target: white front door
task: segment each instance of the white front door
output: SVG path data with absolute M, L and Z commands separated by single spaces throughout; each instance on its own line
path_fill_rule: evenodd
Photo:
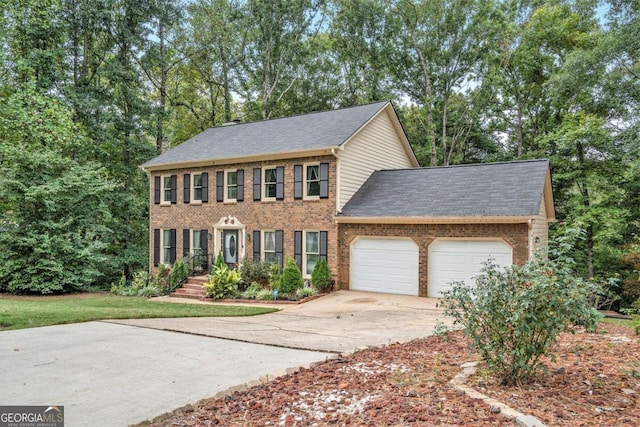
M 472 285 L 475 277 L 480 271 L 487 260 L 492 259 L 493 263 L 505 267 L 512 266 L 512 247 L 502 240 L 437 240 L 429 246 L 428 259 L 428 296 L 441 298 L 444 292 L 451 290 L 451 281 L 463 281 L 468 285 Z
M 419 254 L 418 247 L 412 239 L 395 239 L 362 237 L 356 239 L 351 245 L 350 289 L 358 290 L 419 296 Z
M 229 230 L 222 230 L 223 252 L 224 260 L 226 264 L 233 268 L 237 267 L 238 261 L 238 250 L 239 246 L 238 241 L 238 234 L 239 234 L 237 229 L 233 229 Z

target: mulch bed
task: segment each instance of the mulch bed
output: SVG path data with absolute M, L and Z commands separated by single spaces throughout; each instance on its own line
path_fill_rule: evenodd
M 514 425 L 494 412 L 483 401 L 470 398 L 453 388 L 449 382 L 459 372 L 461 363 L 475 360 L 476 356 L 470 350 L 468 341 L 458 330 L 443 337 L 435 337 L 370 349 L 321 363 L 310 369 L 303 369 L 242 392 L 236 392 L 223 398 L 200 402 L 197 407 L 183 409 L 171 417 L 151 424 L 157 426 L 323 426 L 328 425 L 349 426 L 453 426 L 468 425 L 481 426 Z M 571 426 L 636 426 L 640 424 L 640 339 L 629 327 L 602 323 L 599 333 L 593 334 L 578 331 L 574 334 L 563 334 L 554 349 L 557 361 L 547 360 L 548 373 L 536 382 L 522 387 L 504 387 L 480 373 L 468 380 L 476 389 L 526 414 L 535 416 L 548 425 Z

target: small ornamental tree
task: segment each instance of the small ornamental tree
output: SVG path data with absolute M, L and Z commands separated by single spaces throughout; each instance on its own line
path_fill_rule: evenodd
M 292 294 L 298 289 L 303 287 L 304 283 L 301 272 L 293 258 L 290 258 L 287 262 L 283 270 L 282 275 L 280 279 L 279 286 L 279 293 L 284 294 Z
M 328 265 L 327 261 L 325 259 L 321 259 L 315 265 L 311 275 L 312 281 L 313 286 L 320 292 L 326 292 L 330 289 L 331 285 L 331 274 Z
M 465 327 L 464 334 L 472 340 L 473 347 L 477 350 L 491 372 L 499 377 L 504 384 L 519 385 L 532 379 L 541 370 L 546 369 L 541 360 L 542 356 L 554 357 L 550 350 L 560 333 L 573 330 L 572 326 L 584 326 L 589 330 L 594 330 L 600 315 L 589 303 L 590 298 L 600 290 L 595 283 L 576 278 L 572 273 L 573 260 L 562 253 L 549 251 L 553 260 L 539 259 L 521 266 L 517 264 L 505 270 L 488 261 L 471 287 L 462 282 L 455 282 L 451 291 L 446 294 L 442 303 L 446 314 Z

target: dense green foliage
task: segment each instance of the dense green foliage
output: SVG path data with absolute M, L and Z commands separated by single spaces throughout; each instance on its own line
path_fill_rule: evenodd
M 297 265 L 296 261 L 291 257 L 286 263 L 279 281 L 278 288 L 279 294 L 283 295 L 292 294 L 304 286 L 304 283 L 301 272 Z
M 16 297 L 3 299 L 0 315 L 0 331 L 82 322 L 106 319 L 165 318 L 192 317 L 207 317 L 246 316 L 263 314 L 275 311 L 274 309 L 261 307 L 248 307 L 225 305 L 187 304 L 155 302 L 139 297 L 124 297 L 107 294 L 71 294 L 73 295 L 38 297 Z
M 235 298 L 238 294 L 238 289 L 241 278 L 240 272 L 230 268 L 225 264 L 214 266 L 213 270 L 208 277 L 208 281 L 204 285 L 204 287 L 208 296 L 216 299 Z
M 130 281 L 134 272 L 148 267 L 148 181 L 138 165 L 205 129 L 235 119 L 267 119 L 388 99 L 393 100 L 421 165 L 440 165 L 535 158 L 551 158 L 558 220 L 583 228 L 587 237 L 573 249 L 577 272 L 584 278 L 620 275 L 611 290 L 621 297 L 619 304 L 628 306 L 640 297 L 639 272 L 635 260 L 640 226 L 640 53 L 637 36 L 640 26 L 640 5 L 633 0 L 555 0 L 551 1 L 471 0 L 402 0 L 186 1 L 6 0 L 0 5 L 0 152 L 0 227 L 11 232 L 2 243 L 9 243 L 0 272 L 0 289 L 20 292 L 52 293 L 97 286 L 107 289 L 123 276 Z M 77 208 L 80 221 L 55 209 L 68 203 Z M 88 197 L 86 207 L 73 204 L 82 197 Z M 31 207 L 20 202 L 22 196 L 33 201 Z M 68 184 L 83 195 L 64 190 Z M 62 234 L 47 234 L 51 226 Z
M 565 253 L 566 238 L 555 243 L 557 247 L 552 250 L 552 260 L 541 258 L 521 266 L 515 265 L 507 269 L 500 268 L 490 262 L 486 264 L 471 287 L 462 282 L 454 283 L 453 289 L 447 293 L 442 303 L 446 314 L 465 327 L 464 334 L 469 337 L 490 371 L 498 376 L 505 384 L 519 385 L 532 379 L 543 369 L 542 356 L 552 356 L 551 348 L 560 333 L 570 330 L 572 326 L 584 326 L 589 330 L 593 330 L 601 316 L 591 304 L 594 295 L 602 291 L 595 283 L 575 277 L 574 270 L 575 264 Z
M 311 281 L 314 287 L 320 292 L 326 292 L 330 290 L 331 286 L 331 275 L 329 267 L 327 262 L 325 259 L 321 259 L 315 265 L 311 275 Z

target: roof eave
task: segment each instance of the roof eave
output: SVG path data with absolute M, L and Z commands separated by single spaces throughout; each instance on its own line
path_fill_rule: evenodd
M 285 160 L 295 158 L 318 156 L 331 155 L 340 147 L 326 147 L 317 149 L 288 152 L 284 152 L 245 156 L 241 157 L 220 158 L 199 160 L 198 161 L 176 162 L 159 164 L 155 164 L 147 166 L 143 165 L 139 167 L 149 173 L 159 171 L 178 169 L 197 168 L 202 167 L 256 162 Z
M 441 217 L 417 217 L 413 216 L 403 217 L 351 217 L 335 216 L 335 223 L 375 224 L 472 224 L 495 223 L 526 223 L 531 219 L 535 218 L 535 216 L 477 216 L 455 217 L 451 216 Z

